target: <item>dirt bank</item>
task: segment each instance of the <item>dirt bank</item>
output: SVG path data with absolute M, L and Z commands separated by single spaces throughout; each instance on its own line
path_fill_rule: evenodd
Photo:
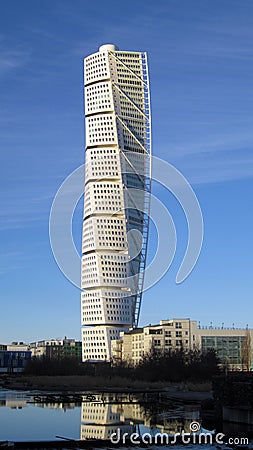
M 0 377 L 0 387 L 9 389 L 22 390 L 58 391 L 89 391 L 93 390 L 114 391 L 122 391 L 129 392 L 148 390 L 158 390 L 166 392 L 168 397 L 185 400 L 202 400 L 212 397 L 211 387 L 211 383 L 186 383 L 148 382 L 137 380 L 134 381 L 123 377 L 98 377 L 75 375 L 77 376 L 41 376 L 8 375 Z

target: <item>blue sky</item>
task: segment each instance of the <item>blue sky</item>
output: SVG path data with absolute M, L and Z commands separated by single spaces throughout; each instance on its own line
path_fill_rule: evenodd
M 191 183 L 202 207 L 205 229 L 203 248 L 198 263 L 189 278 L 180 285 L 176 285 L 175 278 L 185 250 L 187 235 L 186 222 L 180 207 L 172 196 L 155 186 L 153 191 L 168 207 L 176 225 L 179 242 L 175 258 L 166 276 L 144 295 L 140 324 L 154 323 L 163 318 L 190 317 L 206 324 L 252 326 L 252 258 L 253 250 L 252 227 L 253 148 L 253 95 L 252 90 L 253 68 L 253 3 L 249 0 L 209 0 L 127 1 L 120 6 L 117 1 L 51 0 L 9 0 L 1 3 L 0 25 L 0 205 L 0 343 L 15 340 L 29 341 L 54 337 L 80 337 L 80 292 L 66 280 L 57 267 L 50 248 L 48 233 L 49 212 L 55 193 L 65 177 L 83 162 L 84 148 L 82 59 L 104 43 L 116 43 L 120 49 L 149 51 L 153 122 L 153 154 L 175 165 Z M 76 244 L 80 246 L 81 222 L 81 203 L 73 219 Z M 154 233 L 149 245 L 151 256 L 156 244 Z

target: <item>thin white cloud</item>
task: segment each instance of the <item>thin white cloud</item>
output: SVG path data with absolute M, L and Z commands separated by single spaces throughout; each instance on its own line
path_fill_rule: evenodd
M 194 155 L 201 154 L 220 154 L 228 151 L 233 152 L 239 152 L 241 148 L 248 148 L 253 146 L 253 130 L 246 128 L 248 129 L 243 130 L 241 129 L 237 131 L 226 133 L 217 134 L 214 137 L 214 133 L 201 138 L 197 141 L 192 141 L 188 143 L 183 142 L 176 145 L 167 145 L 166 151 L 169 157 L 181 159 L 187 157 Z
M 19 191 L 5 192 L 1 192 L 0 205 L 1 203 L 0 216 L 0 231 L 24 228 L 37 226 L 43 220 L 47 220 L 49 213 L 50 207 L 53 197 L 53 192 L 35 192 L 36 186 L 31 182 L 30 191 L 23 189 Z
M 229 45 L 220 45 L 218 44 L 214 45 L 210 45 L 210 43 L 203 42 L 193 46 L 194 45 L 185 46 L 181 51 L 181 53 L 187 53 L 188 55 L 197 56 L 213 57 L 220 58 L 244 59 L 253 59 L 253 50 L 251 46 L 246 47 L 242 45 L 237 45 L 233 46 Z
M 227 158 L 219 159 L 220 158 L 214 159 L 208 158 L 207 157 L 205 161 L 201 161 L 196 158 L 192 161 L 190 165 L 186 164 L 184 167 L 187 174 L 188 180 L 193 184 L 206 184 L 230 181 L 235 180 L 241 180 L 246 178 L 253 177 L 253 158 L 247 158 L 243 159 L 237 158 L 233 159 L 228 156 Z
M 14 47 L 8 45 L 4 36 L 0 36 L 0 74 L 3 74 L 11 70 L 16 69 L 23 66 L 29 61 L 30 57 L 30 52 L 26 49 L 19 46 Z
M 56 35 L 49 31 L 45 29 L 37 27 L 32 27 L 30 31 L 34 34 L 39 36 L 43 38 L 50 39 L 50 40 L 55 39 Z
M 0 276 L 8 274 L 16 270 L 19 270 L 23 268 L 25 263 L 30 260 L 36 258 L 36 253 L 34 254 L 27 254 L 27 252 L 17 252 L 12 251 L 8 252 L 1 252 L 0 257 Z
M 187 145 L 184 141 L 173 146 L 168 145 L 162 149 L 160 146 L 160 156 L 173 164 L 181 171 L 182 171 L 192 184 L 212 183 L 242 179 L 253 176 L 253 155 L 252 151 L 253 143 L 253 132 L 250 130 L 244 131 L 239 130 L 232 133 L 218 135 L 214 138 L 208 135 L 197 142 L 191 142 Z
M 61 175 L 49 175 L 45 178 L 41 177 L 26 176 L 25 178 L 16 179 L 17 185 L 22 187 L 19 189 L 10 185 L 0 192 L 0 231 L 36 227 L 48 221 L 51 207 L 55 196 L 58 190 L 66 177 L 71 173 L 65 173 Z M 77 192 L 80 186 L 72 184 L 72 191 Z M 70 189 L 67 194 L 71 193 Z

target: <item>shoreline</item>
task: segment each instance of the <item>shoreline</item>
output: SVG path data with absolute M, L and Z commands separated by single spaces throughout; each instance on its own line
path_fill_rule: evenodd
M 75 375 L 56 376 L 40 375 L 36 376 L 26 375 L 6 375 L 0 377 L 0 389 L 27 391 L 44 391 L 53 392 L 57 391 L 64 392 L 96 392 L 112 392 L 116 393 L 161 392 L 165 394 L 168 398 L 175 399 L 179 399 L 187 401 L 201 401 L 212 398 L 211 383 L 195 383 L 191 382 L 179 383 L 157 382 L 143 382 L 139 380 L 131 380 L 119 377 L 107 377 L 109 378 Z

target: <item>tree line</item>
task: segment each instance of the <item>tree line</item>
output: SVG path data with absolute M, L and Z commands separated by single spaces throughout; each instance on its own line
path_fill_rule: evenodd
M 197 349 L 187 351 L 183 349 L 173 349 L 163 352 L 158 352 L 153 349 L 148 354 L 144 355 L 140 362 L 135 365 L 129 361 L 123 361 L 111 363 L 101 362 L 94 363 L 90 362 L 81 363 L 78 359 L 72 357 L 59 359 L 45 358 L 34 359 L 29 362 L 25 369 L 25 374 L 38 375 L 83 375 L 107 377 L 122 377 L 134 380 L 177 382 L 188 380 L 195 380 L 193 381 L 209 380 L 220 372 L 220 362 L 214 350 L 204 351 Z

